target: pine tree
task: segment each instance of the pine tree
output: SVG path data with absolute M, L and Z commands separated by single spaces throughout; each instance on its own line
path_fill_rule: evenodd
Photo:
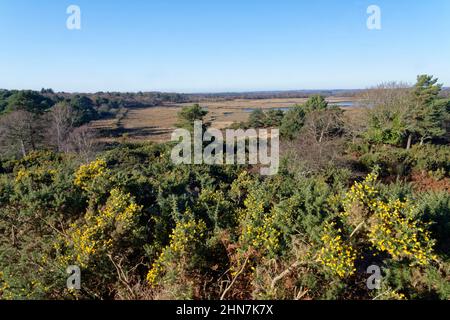
M 419 75 L 417 78 L 417 82 L 413 88 L 411 105 L 408 111 L 405 115 L 406 131 L 408 138 L 407 145 L 407 149 L 410 148 L 414 140 L 419 140 L 421 145 L 427 140 L 442 136 L 446 132 L 443 128 L 445 117 L 445 104 L 440 103 L 438 96 L 442 88 L 442 84 L 438 84 L 438 79 L 428 75 Z
M 178 122 L 176 126 L 180 128 L 186 129 L 190 131 L 193 131 L 194 127 L 194 122 L 197 121 L 203 121 L 204 117 L 208 114 L 208 111 L 204 110 L 199 104 L 194 104 L 193 106 L 185 107 L 178 113 Z M 204 123 L 203 125 L 205 126 L 209 125 Z

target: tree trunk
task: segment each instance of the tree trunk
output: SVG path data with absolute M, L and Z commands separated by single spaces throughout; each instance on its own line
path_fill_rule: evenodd
M 20 140 L 21 150 L 23 157 L 26 157 L 27 154 L 26 153 L 25 144 L 24 146 L 24 142 L 22 139 Z
M 322 130 L 320 136 L 319 141 L 317 142 L 322 143 L 323 138 L 324 136 L 324 132 L 325 134 L 324 130 Z
M 408 137 L 407 145 L 406 149 L 409 150 L 411 148 L 412 140 L 412 136 L 410 133 Z
M 423 146 L 425 138 L 422 137 L 420 140 L 420 146 Z

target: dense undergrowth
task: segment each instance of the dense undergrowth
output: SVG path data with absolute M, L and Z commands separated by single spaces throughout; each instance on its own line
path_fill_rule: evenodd
M 262 177 L 250 166 L 174 165 L 170 159 L 172 144 L 123 144 L 98 153 L 88 161 L 76 154 L 37 149 L 24 156 L 3 158 L 0 163 L 0 299 L 345 299 L 450 299 L 450 149 L 444 135 L 424 141 L 414 140 L 410 149 L 401 142 L 380 141 L 374 142 L 367 128 L 354 135 L 347 135 L 352 124 L 346 123 L 342 130 L 326 127 L 318 140 L 311 124 L 342 116 L 332 109 L 332 118 L 320 100 L 319 107 L 301 113 L 296 123 L 290 114 L 284 126 L 291 133 L 283 142 L 281 167 L 277 176 Z M 70 265 L 79 265 L 82 273 L 82 290 L 68 290 L 66 268 Z M 378 265 L 382 274 L 380 287 L 374 291 L 367 287 L 368 269 Z

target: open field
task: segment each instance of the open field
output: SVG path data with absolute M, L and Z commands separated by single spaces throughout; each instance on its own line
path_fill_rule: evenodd
M 193 103 L 186 103 L 182 104 L 170 104 L 162 106 L 150 107 L 129 108 L 114 119 L 104 119 L 95 121 L 90 125 L 94 128 L 102 132 L 102 141 L 107 142 L 125 138 L 132 141 L 140 141 L 145 140 L 159 142 L 168 141 L 177 121 L 177 114 L 183 107 L 191 105 Z M 239 122 L 246 121 L 251 111 L 260 108 L 264 110 L 275 108 L 288 108 L 305 102 L 307 98 L 290 98 L 286 99 L 240 99 L 221 101 L 207 101 L 199 103 L 203 107 L 208 110 L 207 121 L 210 121 L 215 128 L 222 129 L 228 127 L 235 122 Z M 340 98 L 331 97 L 327 99 L 330 103 L 338 103 L 354 101 L 354 98 L 338 97 Z

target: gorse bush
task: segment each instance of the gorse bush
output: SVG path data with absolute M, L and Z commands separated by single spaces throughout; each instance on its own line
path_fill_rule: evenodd
M 251 122 L 258 126 L 279 126 L 283 137 L 280 171 L 276 176 L 259 176 L 257 166 L 174 165 L 170 157 L 173 143 L 121 143 L 90 156 L 52 151 L 25 151 L 26 155 L 2 156 L 0 163 L 0 299 L 450 299 L 450 241 L 449 148 L 441 131 L 441 119 L 430 118 L 442 104 L 435 94 L 439 88 L 432 78 L 420 77 L 416 87 L 400 92 L 387 90 L 393 95 L 378 96 L 368 122 L 360 125 L 355 133 L 343 120 L 342 112 L 329 106 L 323 98 L 317 96 L 283 114 L 275 110 L 251 114 Z M 198 105 L 181 110 L 178 126 L 192 130 L 192 121 L 206 118 L 207 113 Z M 67 290 L 67 266 L 79 266 L 82 274 L 81 290 Z M 368 287 L 369 267 L 379 268 L 382 276 L 379 290 Z M 110 103 L 93 99 L 95 106 Z M 76 104 L 91 104 L 85 99 L 78 99 Z M 50 108 L 43 99 L 43 111 Z M 421 120 L 420 113 L 427 115 L 427 119 Z
M 169 273 L 176 277 L 182 275 L 173 275 L 173 274 L 178 268 L 180 273 L 184 272 L 183 268 L 189 262 L 182 261 L 197 253 L 198 255 L 198 247 L 200 247 L 205 239 L 206 225 L 203 221 L 197 222 L 193 220 L 185 222 L 178 222 L 171 234 L 169 245 L 165 247 L 159 256 L 153 264 L 147 275 L 147 281 L 153 286 L 159 285 L 159 281 L 165 274 Z
M 125 145 L 117 149 L 107 151 L 90 163 L 78 164 L 71 158 L 49 153 L 35 154 L 11 164 L 9 170 L 1 175 L 2 205 L 0 225 L 2 232 L 0 262 L 2 271 L 0 285 L 2 298 L 168 298 L 295 298 L 298 294 L 310 298 L 356 298 L 354 280 L 366 277 L 366 267 L 375 263 L 385 270 L 387 285 L 382 287 L 384 298 L 419 298 L 434 294 L 440 297 L 447 297 L 448 289 L 443 285 L 426 286 L 444 281 L 448 258 L 448 193 L 419 195 L 402 183 L 385 185 L 373 174 L 349 187 L 343 180 L 351 180 L 348 170 L 329 170 L 325 176 L 298 172 L 302 167 L 291 166 L 277 176 L 262 178 L 241 167 L 203 166 L 173 166 L 169 160 L 170 146 L 152 145 Z M 66 275 L 65 270 L 70 265 L 80 265 L 83 276 L 82 291 L 70 291 L 65 288 Z M 421 275 L 423 286 L 414 290 L 412 277 L 397 279 L 401 268 L 410 268 Z M 369 298 L 381 293 L 369 291 L 361 280 L 357 292 L 363 292 L 362 297 Z M 305 292 L 295 292 L 301 286 Z
M 139 216 L 142 207 L 137 205 L 129 194 L 125 194 L 117 189 L 112 189 L 104 208 L 97 212 L 89 211 L 85 215 L 83 224 L 79 225 L 75 223 L 71 224 L 64 245 L 67 249 L 68 253 L 62 257 L 62 263 L 74 262 L 81 267 L 86 268 L 96 257 L 105 259 L 107 255 L 112 253 L 118 242 L 122 242 L 136 229 Z
M 318 260 L 320 262 L 333 273 L 342 278 L 344 278 L 352 275 L 356 272 L 355 263 L 357 256 L 357 251 L 342 238 L 341 229 L 338 229 L 334 223 L 324 225 L 324 233 L 321 239 L 323 243 L 323 246 L 319 253 Z
M 444 259 L 448 260 L 450 256 L 450 233 L 448 232 L 450 227 L 450 193 L 441 191 L 439 192 L 428 192 L 422 195 L 420 195 L 416 201 L 416 207 L 415 212 L 417 217 L 421 220 L 430 225 L 430 231 L 433 238 L 437 240 L 436 247 L 436 251 L 442 255 Z
M 425 172 L 442 170 L 445 176 L 448 176 L 450 171 L 450 151 L 448 147 L 442 146 L 436 146 L 428 144 L 421 146 L 414 146 L 411 152 L 411 157 L 417 169 Z
M 427 226 L 420 221 L 414 218 L 415 207 L 408 201 L 402 201 L 398 199 L 387 201 L 381 198 L 378 191 L 373 185 L 377 178 L 377 174 L 370 174 L 364 182 L 355 184 L 347 194 L 344 200 L 344 211 L 342 214 L 343 219 L 355 227 L 353 234 L 360 228 L 367 231 L 367 237 L 373 248 L 381 253 L 386 252 L 394 259 L 406 259 L 425 266 L 437 258 L 433 254 L 434 241 L 430 240 L 430 234 L 427 230 Z

